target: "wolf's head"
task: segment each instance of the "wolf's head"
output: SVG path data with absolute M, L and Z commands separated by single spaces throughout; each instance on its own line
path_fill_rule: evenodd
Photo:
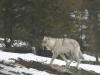
M 42 44 L 43 50 L 46 46 L 47 50 L 52 50 L 52 47 L 54 47 L 55 42 L 53 38 L 45 36 L 44 37 L 42 41 Z

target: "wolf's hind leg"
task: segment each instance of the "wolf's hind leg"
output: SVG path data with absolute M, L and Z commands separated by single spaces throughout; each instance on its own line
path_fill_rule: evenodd
M 66 66 L 69 67 L 70 67 L 69 64 L 69 63 L 64 54 L 62 54 L 60 55 L 62 59 L 66 62 Z

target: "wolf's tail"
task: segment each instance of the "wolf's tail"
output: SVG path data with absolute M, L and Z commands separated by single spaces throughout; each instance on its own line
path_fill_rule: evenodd
M 79 55 L 80 59 L 84 59 L 83 55 L 81 51 L 79 51 Z

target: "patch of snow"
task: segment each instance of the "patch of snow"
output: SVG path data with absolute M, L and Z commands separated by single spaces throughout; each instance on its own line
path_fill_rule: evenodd
M 86 55 L 88 54 L 83 54 L 84 59 L 87 61 L 96 61 L 96 58 L 94 56 Z
M 4 38 L 0 38 L 0 40 L 4 41 Z
M 14 40 L 13 47 L 15 46 L 16 47 L 20 47 L 27 46 L 29 44 L 24 41 L 18 40 Z
M 85 64 L 81 64 L 78 66 L 85 70 L 89 71 L 93 71 L 97 73 L 100 73 L 100 65 L 95 65 Z
M 29 44 L 27 42 L 19 40 L 14 40 L 14 42 L 12 46 L 13 47 L 19 47 L 28 46 Z M 0 47 L 5 47 L 4 40 L 4 38 L 0 38 Z M 6 38 L 7 42 L 10 42 L 11 40 L 12 39 Z
M 32 68 L 25 68 L 25 67 L 10 67 L 10 66 L 5 66 L 5 65 L 2 65 L 0 64 L 0 67 L 2 67 L 4 69 L 0 70 L 0 72 L 5 74 L 6 73 L 6 74 L 10 74 L 10 75 L 17 75 L 18 74 L 18 75 L 23 75 L 23 73 L 33 74 L 32 75 L 53 75 L 53 74 L 50 74 L 44 71 L 38 71 L 38 70 Z M 14 73 L 17 73 L 17 74 L 14 74 Z M 14 72 L 14 73 L 13 73 Z

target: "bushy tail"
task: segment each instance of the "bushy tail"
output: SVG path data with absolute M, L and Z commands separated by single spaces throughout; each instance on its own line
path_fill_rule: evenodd
M 79 51 L 79 55 L 80 59 L 84 59 L 83 55 L 81 51 Z

